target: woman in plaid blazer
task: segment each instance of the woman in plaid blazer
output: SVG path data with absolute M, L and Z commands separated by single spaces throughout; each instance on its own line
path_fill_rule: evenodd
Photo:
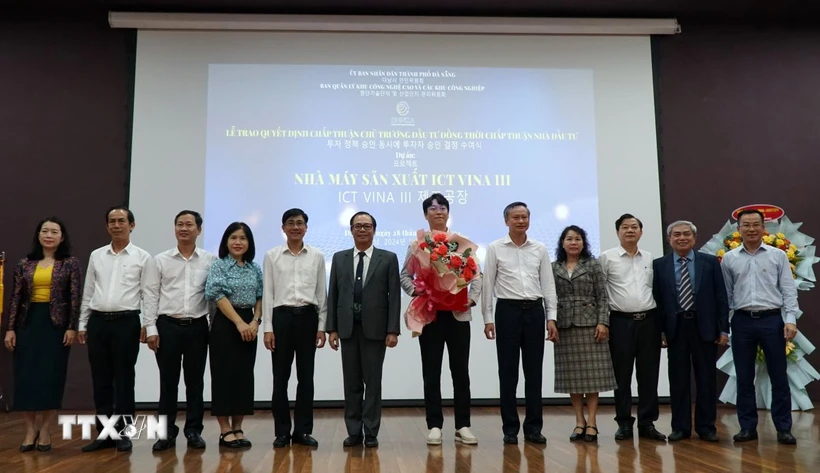
M 570 437 L 572 441 L 583 440 L 590 442 L 596 441 L 598 432 L 596 417 L 598 393 L 614 390 L 616 385 L 608 343 L 609 308 L 604 275 L 598 261 L 593 258 L 589 250 L 586 232 L 573 224 L 563 230 L 557 245 L 556 261 L 552 263 L 558 302 L 557 324 L 561 335 L 554 348 L 555 378 L 555 392 L 569 393 L 576 416 L 576 427 Z M 584 418 L 583 403 L 586 396 L 588 411 L 588 419 Z

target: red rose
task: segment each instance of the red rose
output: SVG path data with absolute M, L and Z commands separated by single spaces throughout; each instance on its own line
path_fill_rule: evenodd
M 444 233 L 438 233 L 434 235 L 433 236 L 433 241 L 441 243 L 447 242 L 447 235 Z
M 464 268 L 463 273 L 462 271 L 462 276 L 465 280 L 469 281 L 473 278 L 474 274 L 472 270 L 468 267 Z
M 463 263 L 462 259 L 458 256 L 457 255 L 453 255 L 452 257 L 451 255 L 450 261 L 451 267 L 455 268 L 459 268 L 461 267 Z
M 419 243 L 419 248 L 423 250 L 426 250 L 428 247 L 428 245 L 426 241 L 423 241 Z
M 437 253 L 433 252 L 430 256 L 431 261 L 437 261 L 439 259 L 439 255 Z
M 467 266 L 471 271 L 471 272 L 476 270 L 477 268 L 477 264 L 474 258 L 472 257 L 468 257 L 467 260 Z
M 445 256 L 447 253 L 447 247 L 444 245 L 439 245 L 435 250 L 435 252 L 439 254 L 441 256 Z

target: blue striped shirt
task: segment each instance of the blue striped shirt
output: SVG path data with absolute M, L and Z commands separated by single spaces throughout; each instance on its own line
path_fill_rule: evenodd
M 723 257 L 721 266 L 725 281 L 729 305 L 730 309 L 755 311 L 775 309 L 780 309 L 785 323 L 795 324 L 799 311 L 797 299 L 797 289 L 786 253 L 780 249 L 763 244 L 753 253 L 748 252 L 743 245 L 728 252 Z

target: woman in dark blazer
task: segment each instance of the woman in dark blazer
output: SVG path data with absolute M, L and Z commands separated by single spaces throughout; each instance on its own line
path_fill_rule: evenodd
M 76 337 L 82 296 L 82 271 L 78 260 L 71 256 L 70 240 L 64 224 L 54 216 L 37 223 L 30 253 L 15 267 L 13 292 L 9 312 L 8 331 L 5 338 L 5 347 L 13 352 L 14 382 L 14 410 L 23 411 L 27 430 L 20 452 L 35 450 L 48 451 L 52 447 L 49 428 L 62 404 L 70 346 Z
M 609 307 L 604 275 L 599 264 L 591 255 L 588 247 L 586 231 L 574 225 L 564 229 L 558 242 L 556 256 L 553 267 L 558 303 L 557 325 L 560 332 L 560 341 L 554 346 L 555 378 L 555 392 L 569 393 L 576 416 L 576 427 L 570 437 L 571 441 L 582 440 L 590 442 L 596 441 L 598 433 L 596 417 L 599 393 L 615 389 L 616 385 L 608 343 Z M 584 419 L 583 404 L 585 396 L 588 408 L 588 420 Z
M 211 328 L 209 344 L 212 390 L 211 413 L 217 418 L 221 431 L 219 445 L 231 448 L 251 447 L 251 442 L 246 439 L 242 430 L 244 416 L 254 414 L 254 367 L 256 358 L 258 329 L 261 322 L 262 272 L 260 266 L 252 261 L 255 255 L 255 244 L 251 230 L 244 222 L 234 222 L 225 230 L 218 250 L 219 258 L 212 264 L 207 278 L 205 291 L 207 300 L 216 301 L 217 309 Z

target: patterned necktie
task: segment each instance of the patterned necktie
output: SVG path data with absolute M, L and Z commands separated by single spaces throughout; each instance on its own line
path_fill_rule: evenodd
M 687 258 L 678 258 L 681 265 L 681 276 L 679 292 L 679 301 L 681 308 L 685 311 L 691 310 L 694 300 L 690 277 L 688 269 L 688 262 Z
M 367 254 L 364 252 L 358 252 L 359 259 L 355 276 L 354 289 L 354 303 L 361 304 L 362 300 L 363 280 L 362 282 L 363 274 L 364 258 Z

